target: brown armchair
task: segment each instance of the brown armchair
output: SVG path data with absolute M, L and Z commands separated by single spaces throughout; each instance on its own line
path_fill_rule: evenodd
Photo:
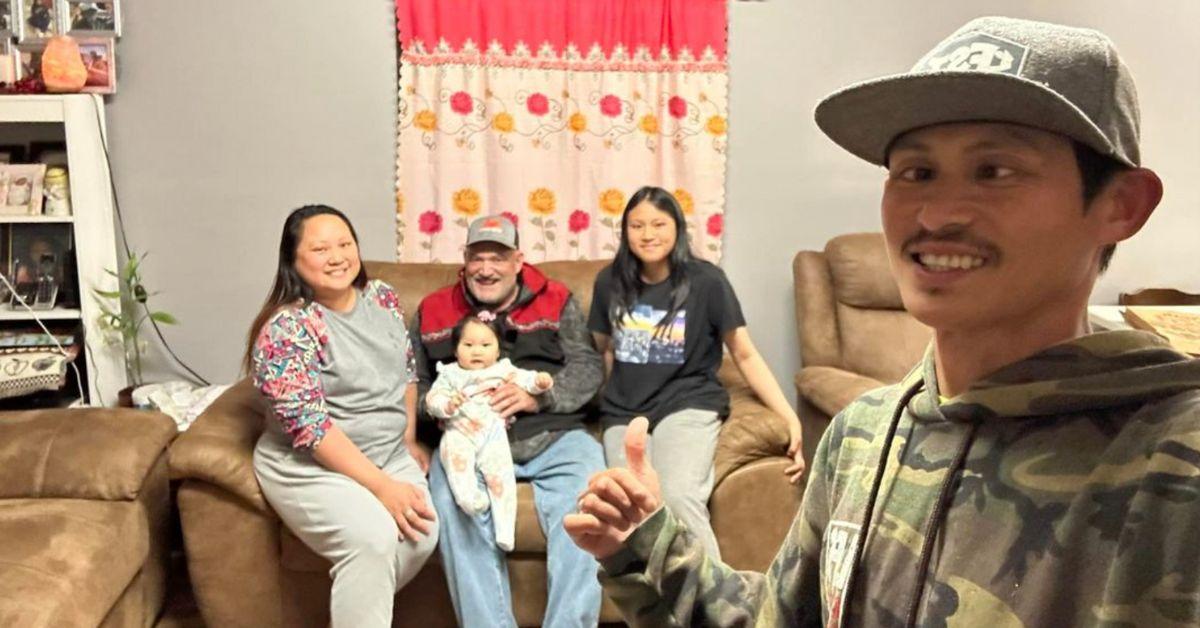
M 877 232 L 841 235 L 829 241 L 823 252 L 801 251 L 794 258 L 795 303 L 802 367 L 795 379 L 807 461 L 811 463 L 813 452 L 831 417 L 864 392 L 899 380 L 918 362 L 931 337 L 931 330 L 904 311 L 897 286 L 890 272 L 883 236 Z
M 170 449 L 171 477 L 182 480 L 178 500 L 190 575 L 199 608 L 208 625 L 237 627 L 324 626 L 328 622 L 329 564 L 309 550 L 284 527 L 263 498 L 252 471 L 252 450 L 264 424 L 263 405 L 248 382 L 242 381 L 220 397 Z M 725 560 L 736 568 L 763 570 L 774 556 L 799 506 L 802 490 L 787 483 L 782 471 L 789 464 L 784 454 L 789 440 L 785 420 L 762 406 L 727 359 L 719 376 L 730 391 L 732 412 L 721 431 L 716 454 L 715 487 L 710 502 L 713 526 Z M 521 626 L 539 625 L 544 614 L 546 595 L 546 541 L 535 514 L 531 486 L 518 484 L 518 513 L 515 549 L 507 558 L 516 619 Z M 394 626 L 454 626 L 455 618 L 436 554 L 416 578 L 396 595 Z M 422 296 L 457 279 L 458 265 L 366 262 L 369 274 L 394 286 L 406 312 L 413 312 Z M 546 274 L 567 284 L 587 312 L 595 274 L 605 262 L 556 262 L 538 265 Z M 605 601 L 601 621 L 619 621 L 615 607 Z

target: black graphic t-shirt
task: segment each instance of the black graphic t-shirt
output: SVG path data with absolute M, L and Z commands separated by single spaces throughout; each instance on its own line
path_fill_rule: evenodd
M 716 378 L 723 354 L 723 335 L 745 324 L 739 302 L 723 271 L 711 263 L 696 260 L 684 267 L 690 283 L 688 295 L 669 327 L 657 328 L 671 307 L 670 282 L 666 281 L 645 288 L 634 306 L 620 324 L 612 320 L 614 289 L 611 266 L 605 268 L 597 275 L 588 323 L 589 330 L 610 336 L 614 355 L 612 372 L 603 392 L 601 403 L 604 426 L 626 424 L 635 416 L 648 416 L 652 428 L 667 415 L 683 409 L 711 410 L 723 417 L 728 414 L 729 396 Z

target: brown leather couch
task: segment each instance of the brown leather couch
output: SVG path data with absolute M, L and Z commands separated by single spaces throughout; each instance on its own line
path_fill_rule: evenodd
M 263 404 L 245 380 L 222 395 L 172 447 L 170 461 L 172 477 L 182 480 L 178 498 L 190 576 L 200 611 L 209 625 L 227 627 L 324 626 L 328 622 L 329 563 L 312 553 L 283 526 L 263 498 L 252 471 L 252 450 L 263 426 Z M 715 488 L 710 503 L 714 528 L 726 561 L 738 568 L 763 570 L 774 556 L 799 506 L 801 491 L 785 481 L 787 431 L 784 419 L 764 408 L 727 360 L 720 374 L 732 397 L 732 414 L 721 431 L 716 457 Z M 522 483 L 518 489 L 518 518 L 515 550 L 507 557 L 516 619 L 523 626 L 539 625 L 546 606 L 545 538 L 535 517 L 531 486 Z M 454 614 L 436 554 L 414 580 L 396 595 L 394 626 L 454 626 Z M 394 286 L 406 312 L 413 312 L 422 296 L 457 279 L 458 265 L 366 262 L 369 274 Z M 567 284 L 587 311 L 595 275 L 604 262 L 554 262 L 538 265 L 546 274 Z M 606 600 L 601 621 L 620 621 L 614 607 Z
M 163 604 L 166 583 L 168 527 L 170 507 L 166 450 L 177 429 L 171 419 L 159 413 L 135 410 L 75 409 L 0 413 L 0 466 L 5 481 L 0 482 L 0 626 L 27 627 L 94 626 L 140 628 L 153 625 Z
M 905 311 L 897 286 L 891 274 L 883 237 L 881 233 L 860 233 L 838 236 L 828 242 L 823 252 L 801 251 L 794 258 L 795 307 L 802 366 L 795 379 L 807 461 L 811 464 L 812 454 L 831 417 L 864 392 L 900 380 L 920 359 L 931 338 L 931 330 Z

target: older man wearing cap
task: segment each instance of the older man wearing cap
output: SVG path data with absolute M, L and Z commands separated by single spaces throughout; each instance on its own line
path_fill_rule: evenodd
M 563 516 L 576 508 L 576 498 L 592 474 L 604 468 L 602 448 L 583 428 L 583 406 L 594 397 L 603 380 L 603 363 L 592 342 L 581 307 L 565 285 L 544 276 L 537 268 L 524 262 L 515 225 L 503 216 L 484 216 L 469 225 L 460 281 L 424 297 L 409 331 L 417 351 L 420 408 L 435 375 L 435 363 L 455 361 L 451 331 L 464 315 L 490 313 L 500 326 L 501 352 L 520 368 L 552 373 L 556 385 L 536 398 L 512 383 L 489 392 L 493 408 L 513 421 L 509 433 L 516 478 L 533 483 L 536 510 L 547 540 L 549 590 L 544 626 L 596 626 L 600 607 L 600 585 L 596 580 L 597 562 L 573 544 L 562 527 Z M 497 547 L 489 511 L 474 516 L 457 507 L 439 460 L 435 456 L 430 472 L 430 493 L 440 517 L 441 537 L 439 547 L 458 621 L 463 626 L 515 626 L 505 554 Z
M 815 111 L 819 127 L 851 153 L 887 169 L 881 210 L 889 257 L 906 309 L 936 332 L 925 359 L 899 384 L 865 394 L 836 417 L 818 447 L 801 511 L 768 574 L 739 573 L 710 558 L 661 502 L 655 471 L 643 460 L 644 425 L 625 440 L 631 467 L 597 474 L 565 525 L 577 543 L 602 560 L 602 580 L 635 625 L 1087 626 L 1200 624 L 1200 376 L 1200 362 L 1179 354 L 1154 335 L 1132 331 L 1089 334 L 1085 316 L 1089 293 L 1117 243 L 1136 234 L 1162 197 L 1159 177 L 1139 165 L 1137 104 L 1131 77 L 1108 38 L 1094 31 L 1006 18 L 982 18 L 956 31 L 905 74 L 858 84 L 827 97 Z

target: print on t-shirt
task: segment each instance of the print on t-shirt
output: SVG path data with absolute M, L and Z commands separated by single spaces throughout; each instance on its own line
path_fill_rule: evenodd
M 646 304 L 638 303 L 614 331 L 614 356 L 616 360 L 624 363 L 645 364 L 683 364 L 685 356 L 685 344 L 686 310 L 680 310 L 676 313 L 674 321 L 666 330 L 656 330 L 657 325 L 667 314 L 667 310 L 658 310 Z

